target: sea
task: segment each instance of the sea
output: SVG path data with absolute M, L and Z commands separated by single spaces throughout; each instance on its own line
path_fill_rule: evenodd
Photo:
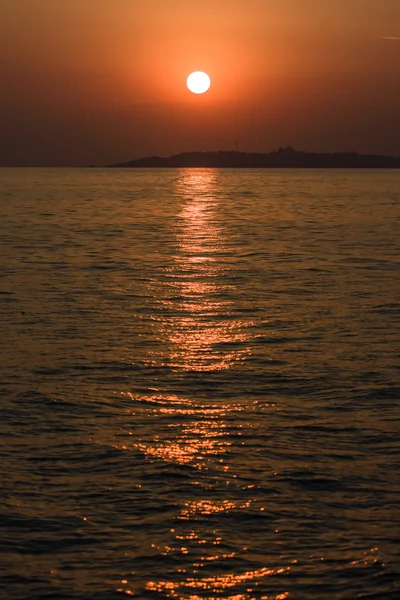
M 1 413 L 0 598 L 7 600 L 111 600 L 120 598 L 190 600 L 398 600 L 400 592 L 400 170 L 329 170 L 99 169 L 0 169 L 1 302 Z

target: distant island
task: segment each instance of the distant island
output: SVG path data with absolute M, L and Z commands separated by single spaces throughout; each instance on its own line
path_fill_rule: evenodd
M 185 167 L 214 168 L 400 168 L 400 157 L 395 157 L 380 155 L 361 155 L 357 153 L 344 152 L 328 153 L 310 153 L 296 150 L 290 147 L 280 148 L 269 153 L 253 153 L 230 151 L 200 152 L 188 152 L 166 157 L 151 156 L 112 165 L 107 165 L 108 168 L 181 168 Z

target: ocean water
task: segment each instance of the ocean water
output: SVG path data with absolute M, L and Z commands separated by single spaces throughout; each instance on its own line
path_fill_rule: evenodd
M 400 414 L 400 171 L 206 170 L 1 170 L 0 174 L 1 238 L 1 542 L 0 597 L 9 600 L 105 600 L 127 596 L 142 599 L 318 600 L 393 599 L 400 598 Z

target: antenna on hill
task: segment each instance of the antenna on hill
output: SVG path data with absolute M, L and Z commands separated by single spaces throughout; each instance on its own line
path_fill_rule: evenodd
M 238 143 L 239 142 L 235 141 L 235 151 L 237 154 L 238 150 Z

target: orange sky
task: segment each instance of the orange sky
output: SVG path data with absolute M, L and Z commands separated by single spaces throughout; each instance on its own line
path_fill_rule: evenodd
M 150 154 L 169 154 L 186 150 L 233 149 L 237 141 L 240 150 L 267 151 L 284 144 L 315 151 L 346 150 L 400 154 L 400 120 L 397 113 L 400 102 L 400 38 L 400 0 L 0 0 L 0 65 L 2 82 L 0 100 L 0 164 L 103 164 Z M 192 70 L 206 70 L 214 82 L 210 91 L 202 97 L 189 94 L 184 83 Z

